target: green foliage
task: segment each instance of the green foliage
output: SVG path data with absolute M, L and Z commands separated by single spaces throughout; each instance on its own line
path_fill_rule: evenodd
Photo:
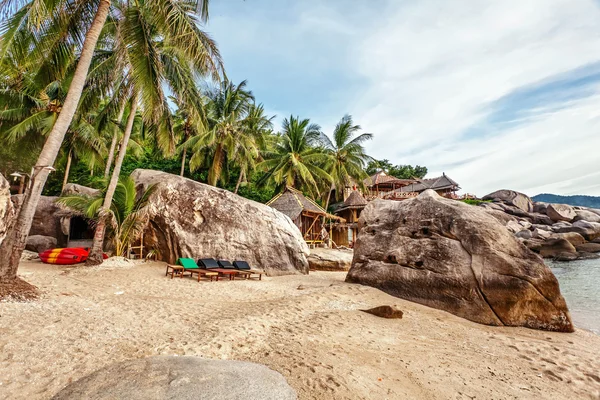
M 362 132 L 349 115 L 344 116 L 336 126 L 331 139 L 322 134 L 320 127 L 309 120 L 292 116 L 284 121 L 281 133 L 273 133 L 272 116 L 266 115 L 264 107 L 256 102 L 245 81 L 235 86 L 226 79 L 221 58 L 215 43 L 201 28 L 208 18 L 208 0 L 172 0 L 127 2 L 115 0 L 97 45 L 77 112 L 70 126 L 55 165 L 57 171 L 51 174 L 44 191 L 45 195 L 60 195 L 64 175 L 68 175 L 68 181 L 102 190 L 107 184 L 103 174 L 112 138 L 120 140 L 131 106 L 131 99 L 139 99 L 139 109 L 122 167 L 117 173 L 122 179 L 138 168 L 159 170 L 179 175 L 183 160 L 184 176 L 197 181 L 217 185 L 254 200 L 265 202 L 286 185 L 292 186 L 325 204 L 333 183 L 341 195 L 342 188 L 353 183 L 361 185 L 364 178 L 379 169 L 400 178 L 424 177 L 428 170 L 424 166 L 392 165 L 388 160 L 375 161 L 367 155 L 363 146 L 373 135 Z M 85 36 L 97 9 L 97 2 L 72 1 L 28 2 L 9 2 L 0 29 L 0 140 L 4 141 L 0 153 L 0 170 L 5 176 L 15 171 L 29 172 L 60 111 L 72 79 Z M 72 155 L 71 171 L 66 171 L 67 155 Z
M 418 165 L 414 166 L 408 165 L 393 165 L 387 158 L 382 160 L 374 160 L 368 163 L 366 170 L 368 175 L 372 175 L 379 171 L 383 171 L 387 174 L 400 179 L 424 178 L 428 172 L 427 168 Z
M 137 196 L 135 183 L 131 177 L 122 177 L 117 185 L 109 212 L 107 238 L 113 242 L 116 256 L 124 256 L 128 245 L 139 238 L 148 219 L 147 208 L 148 200 L 155 188 L 150 187 L 139 196 Z M 96 222 L 99 218 L 106 191 L 104 187 L 100 194 L 94 197 L 82 195 L 71 195 L 61 197 L 57 202 Z
M 469 199 L 463 199 L 461 201 L 467 204 L 477 206 L 482 205 L 480 204 L 491 202 L 491 200 L 487 200 Z
M 322 135 L 321 140 L 325 148 L 325 153 L 329 155 L 329 161 L 327 162 L 326 169 L 331 176 L 336 189 L 337 200 L 342 200 L 342 195 L 345 187 L 350 187 L 354 182 L 362 188 L 364 179 L 369 176 L 365 171 L 366 164 L 374 159 L 366 154 L 363 143 L 372 139 L 373 135 L 369 133 L 357 134 L 362 128 L 358 125 L 354 125 L 351 115 L 345 115 L 336 126 L 333 133 L 333 142 L 326 135 Z
M 314 198 L 319 197 L 321 192 L 329 189 L 333 179 L 325 169 L 331 159 L 321 143 L 321 129 L 319 125 L 311 123 L 309 119 L 301 120 L 297 117 L 291 116 L 283 121 L 283 131 L 274 143 L 273 149 L 265 154 L 265 161 L 259 164 L 258 168 L 263 169 L 267 172 L 261 180 L 260 184 L 273 184 L 279 192 L 286 186 L 293 187 L 309 194 Z

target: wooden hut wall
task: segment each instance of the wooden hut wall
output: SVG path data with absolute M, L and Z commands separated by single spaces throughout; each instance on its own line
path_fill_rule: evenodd
M 301 218 L 302 222 L 301 232 L 305 240 L 317 240 L 320 238 L 320 234 L 322 226 L 321 221 L 321 217 L 312 215 L 302 214 Z M 310 235 L 308 233 L 310 229 Z
M 348 236 L 348 228 L 333 228 L 332 231 L 331 236 L 334 243 L 339 246 L 347 246 L 349 245 Z

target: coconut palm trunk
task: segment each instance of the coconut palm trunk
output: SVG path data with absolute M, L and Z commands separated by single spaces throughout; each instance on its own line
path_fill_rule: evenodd
M 240 170 L 240 174 L 237 182 L 236 185 L 234 192 L 234 194 L 237 194 L 240 186 L 243 180 L 243 178 L 245 174 L 243 170 Z
M 67 163 L 65 169 L 64 177 L 62 187 L 61 192 L 64 191 L 65 187 L 68 182 L 72 160 L 72 149 L 70 149 L 68 155 L 67 159 Z
M 76 69 L 61 111 L 46 141 L 34 168 L 31 178 L 30 184 L 15 222 L 8 237 L 4 240 L 0 249 L 0 281 L 8 281 L 16 279 L 18 267 L 21 255 L 25 247 L 26 241 L 40 197 L 49 174 L 58 154 L 66 133 L 71 123 L 81 97 L 95 48 L 108 15 L 111 4 L 110 0 L 100 0 L 99 5 L 91 25 L 87 33 Z
M 138 100 L 137 91 L 132 97 L 132 102 L 123 137 L 110 182 L 108 187 L 95 231 L 93 242 L 86 264 L 88 266 L 101 264 L 103 261 L 103 246 L 108 214 L 118 182 L 123 161 L 125 157 L 137 110 Z
M 186 154 L 187 150 L 185 147 L 183 150 L 181 166 L 180 176 L 183 177 L 184 175 L 185 168 Z
M 116 126 L 114 132 L 105 167 L 104 178 L 108 178 L 113 161 L 117 143 L 118 139 L 118 126 Z M 117 119 L 118 123 L 120 124 L 124 114 L 126 102 L 124 101 L 121 105 L 119 111 Z

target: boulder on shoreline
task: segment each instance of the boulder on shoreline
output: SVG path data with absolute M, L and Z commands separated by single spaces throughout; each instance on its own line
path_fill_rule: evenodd
M 552 219 L 552 220 L 557 222 L 562 221 L 570 222 L 574 220 L 577 216 L 576 212 L 571 206 L 563 204 L 548 204 L 546 208 L 546 215 Z
M 416 198 L 400 202 L 380 200 L 372 201 L 361 214 L 359 225 L 360 233 L 355 246 L 353 263 L 345 281 L 376 287 L 392 295 L 446 311 L 473 321 L 490 325 L 520 326 L 554 331 L 573 332 L 573 327 L 566 304 L 560 292 L 557 280 L 540 258 L 525 247 L 497 220 L 482 209 L 442 197 L 428 189 Z
M 331 271 L 348 271 L 351 266 L 353 256 L 353 252 L 350 250 L 340 250 L 325 248 L 316 248 L 311 250 L 308 259 L 310 270 Z
M 533 204 L 530 198 L 526 195 L 522 193 L 511 190 L 499 190 L 483 197 L 482 200 L 491 200 L 495 202 L 499 202 L 510 205 L 519 209 L 525 212 L 533 212 Z
M 202 258 L 206 257 L 231 260 L 246 260 L 253 268 L 262 269 L 269 275 L 279 275 L 299 273 L 308 273 L 308 261 L 309 249 L 300 231 L 287 216 L 268 206 L 244 198 L 228 191 L 160 171 L 137 169 L 131 175 L 136 184 L 139 193 L 151 185 L 155 185 L 154 193 L 149 198 L 149 208 L 150 220 L 144 232 L 144 244 L 147 250 L 153 249 L 157 250 L 159 258 L 173 264 L 178 257 Z
M 600 240 L 600 210 L 583 207 L 577 207 L 564 204 L 555 204 L 539 202 L 532 203 L 532 212 L 527 212 L 516 206 L 510 193 L 519 193 L 512 191 L 498 191 L 499 195 L 490 194 L 484 198 L 492 198 L 496 203 L 482 203 L 481 207 L 491 214 L 498 220 L 530 249 L 541 254 L 543 257 L 564 260 L 584 259 L 597 256 L 593 253 L 586 251 L 576 251 L 571 248 L 561 253 L 556 247 L 556 239 L 565 239 L 575 247 Z M 590 245 L 590 249 L 596 248 Z M 540 253 L 542 246 L 544 251 Z

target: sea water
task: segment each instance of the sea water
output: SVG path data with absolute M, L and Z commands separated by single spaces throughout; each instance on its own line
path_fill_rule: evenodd
M 570 311 L 572 319 L 576 327 L 593 331 L 595 333 L 600 335 L 600 259 L 584 260 L 566 262 L 557 262 L 545 261 L 552 270 L 559 282 L 561 292 L 566 301 Z

